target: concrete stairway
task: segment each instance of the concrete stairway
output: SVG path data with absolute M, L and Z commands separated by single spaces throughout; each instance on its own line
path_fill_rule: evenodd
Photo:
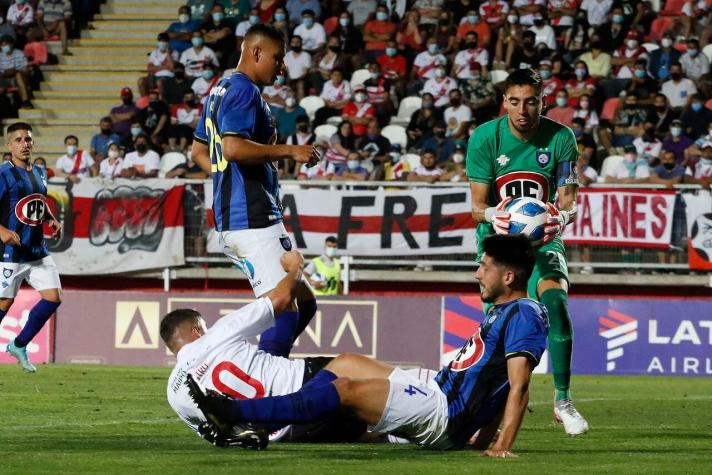
M 82 38 L 69 43 L 72 56 L 62 56 L 59 42 L 49 42 L 49 50 L 60 57 L 58 65 L 42 67 L 45 78 L 39 91 L 35 91 L 34 109 L 20 109 L 20 119 L 32 124 L 37 139 L 33 157 L 44 156 L 48 161 L 50 166 L 54 166 L 55 159 L 65 153 L 63 140 L 66 135 L 72 134 L 78 136 L 81 148 L 89 149 L 92 136 L 98 132 L 98 123 L 101 117 L 108 115 L 111 108 L 120 104 L 120 88 L 130 86 L 138 100 L 137 79 L 146 74 L 147 55 L 156 47 L 156 37 L 158 33 L 167 29 L 171 22 L 176 21 L 178 8 L 186 2 L 179 0 L 109 0 L 91 24 L 92 29 L 82 31 Z

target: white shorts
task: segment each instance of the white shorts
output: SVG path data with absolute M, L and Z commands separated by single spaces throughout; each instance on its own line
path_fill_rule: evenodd
M 2 270 L 2 274 L 0 277 L 0 298 L 15 298 L 24 279 L 37 291 L 52 289 L 61 289 L 61 285 L 57 268 L 51 256 L 47 256 L 40 260 L 30 262 L 18 263 L 0 263 Z
M 389 394 L 383 414 L 378 424 L 373 428 L 373 432 L 390 433 L 429 448 L 443 450 L 455 447 L 447 437 L 448 409 L 447 398 L 433 378 L 434 372 L 427 370 L 413 370 L 405 371 L 397 367 L 388 378 L 390 385 Z
M 231 231 L 224 231 L 219 233 L 219 241 L 223 248 L 224 254 L 234 262 L 248 278 L 256 297 L 259 297 L 275 288 L 280 281 L 285 277 L 286 273 L 280 263 L 281 256 L 292 249 L 292 244 L 283 223 L 278 223 L 266 228 Z

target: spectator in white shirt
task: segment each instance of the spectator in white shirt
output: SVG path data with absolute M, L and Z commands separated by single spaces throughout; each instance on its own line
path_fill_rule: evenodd
M 605 180 L 608 183 L 621 183 L 626 184 L 645 183 L 649 182 L 650 173 L 648 163 L 645 159 L 638 157 L 636 149 L 634 145 L 626 145 L 624 148 L 624 158 L 618 162 L 609 170 Z
M 587 14 L 587 18 L 588 22 L 591 27 L 597 27 L 602 25 L 608 21 L 607 17 L 613 4 L 613 0 L 583 0 L 580 6 L 580 10 L 585 10 Z
M 290 40 L 290 50 L 285 54 L 284 63 L 288 71 L 291 87 L 295 90 L 298 100 L 305 96 L 304 80 L 312 65 L 312 60 L 311 55 L 303 50 L 302 38 L 295 34 Z
M 437 165 L 437 161 L 434 151 L 426 150 L 421 155 L 421 165 L 413 170 L 408 176 L 407 181 L 417 181 L 431 183 L 437 182 L 444 171 Z
M 101 161 L 100 166 L 99 174 L 102 178 L 113 179 L 121 176 L 121 171 L 123 167 L 123 160 L 120 155 L 119 144 L 112 142 L 109 146 L 107 153 L 107 157 Z
M 320 96 L 325 101 L 325 106 L 317 110 L 315 114 L 314 127 L 324 124 L 328 118 L 336 116 L 341 116 L 345 105 L 351 100 L 352 94 L 352 90 L 349 82 L 343 79 L 343 72 L 339 69 L 334 69 L 331 73 L 330 80 L 325 83 Z
M 239 48 L 241 43 L 249 28 L 259 23 L 260 23 L 259 14 L 258 10 L 254 8 L 250 10 L 248 15 L 246 19 L 237 24 L 235 31 L 235 35 L 237 42 L 237 48 Z
M 97 167 L 94 160 L 89 153 L 78 148 L 78 138 L 74 135 L 68 135 L 64 141 L 67 153 L 57 159 L 56 168 L 56 175 L 60 177 L 67 177 L 67 180 L 77 184 L 83 177 L 89 177 L 97 175 Z
M 681 56 L 680 61 L 684 75 L 695 83 L 705 97 L 709 97 L 710 87 L 710 64 L 709 60 L 705 54 L 701 53 L 699 41 L 695 38 L 691 38 L 687 40 L 687 51 Z
M 557 49 L 556 40 L 556 36 L 553 28 L 547 24 L 541 14 L 536 14 L 534 17 L 534 25 L 528 29 L 535 33 L 535 48 L 541 44 L 544 44 L 550 50 L 554 51 Z
M 326 36 L 325 31 L 322 25 L 315 21 L 315 15 L 314 11 L 307 9 L 302 12 L 302 23 L 294 29 L 294 35 L 300 36 L 302 40 L 302 46 L 304 50 L 313 55 L 323 49 L 326 42 Z
M 460 89 L 454 89 L 449 92 L 449 100 L 450 106 L 445 109 L 444 114 L 444 118 L 447 124 L 447 130 L 446 135 L 454 139 L 464 139 L 472 118 L 472 110 L 466 105 L 462 104 L 462 99 Z
M 519 16 L 519 23 L 524 26 L 529 26 L 533 25 L 535 13 L 544 13 L 546 6 L 546 0 L 514 0 L 513 9 Z
M 262 95 L 272 109 L 273 111 L 278 108 L 282 109 L 285 105 L 286 98 L 294 95 L 292 90 L 286 83 L 286 77 L 281 73 L 279 73 L 276 78 L 273 84 L 268 86 L 265 86 L 262 91 Z
M 196 95 L 193 91 L 189 91 L 184 94 L 182 103 L 173 108 L 171 115 L 171 125 L 168 130 L 168 143 L 171 150 L 175 149 L 176 145 L 176 140 L 179 140 L 179 146 L 180 150 L 186 150 L 190 141 L 191 143 L 193 134 L 202 113 L 203 107 L 196 99 Z
M 697 92 L 694 82 L 687 78 L 683 77 L 681 64 L 678 62 L 670 64 L 669 73 L 670 79 L 662 84 L 661 91 L 668 99 L 673 110 L 680 111 L 686 106 L 691 96 Z
M 204 46 L 203 33 L 199 30 L 192 33 L 191 41 L 193 46 L 183 52 L 180 58 L 180 62 L 185 66 L 185 74 L 187 78 L 194 80 L 201 76 L 205 65 L 212 64 L 217 67 L 219 65 L 218 60 L 215 54 L 209 47 Z
M 489 54 L 486 49 L 478 47 L 478 37 L 476 32 L 472 31 L 465 34 L 465 49 L 458 52 L 454 60 L 451 75 L 459 81 L 465 81 L 473 78 L 474 63 L 478 63 L 481 67 L 481 73 L 486 76 L 489 59 Z
M 149 137 L 145 134 L 141 132 L 134 141 L 135 151 L 127 154 L 125 157 L 121 172 L 121 176 L 125 178 L 152 178 L 157 177 L 160 166 L 160 156 L 154 151 L 149 149 Z
M 429 93 L 433 95 L 435 102 L 435 107 L 445 107 L 449 102 L 449 92 L 457 88 L 457 84 L 455 80 L 447 76 L 444 66 L 436 68 L 435 76 L 434 78 L 427 80 L 420 94 Z

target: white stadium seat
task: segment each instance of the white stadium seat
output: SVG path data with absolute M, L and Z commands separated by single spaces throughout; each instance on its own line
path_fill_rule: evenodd
M 381 133 L 384 137 L 388 138 L 391 144 L 399 144 L 404 151 L 407 141 L 407 137 L 405 128 L 399 125 L 389 125 L 382 129 Z
M 614 167 L 624 159 L 624 157 L 620 155 L 612 155 L 605 158 L 603 162 L 601 167 L 601 171 L 599 175 L 599 180 L 604 182 L 606 177 Z
M 422 107 L 422 98 L 419 96 L 409 96 L 402 99 L 399 105 L 397 115 L 391 119 L 390 124 L 393 125 L 400 125 L 407 126 L 409 123 L 413 113 Z
M 325 102 L 321 97 L 317 96 L 306 96 L 300 101 L 299 105 L 306 111 L 310 121 L 314 121 L 315 111 L 325 106 Z
M 421 160 L 420 155 L 416 154 L 406 154 L 401 156 L 400 160 L 402 161 L 406 161 L 408 163 L 410 170 L 413 170 L 421 165 Z
M 507 71 L 503 70 L 493 70 L 488 73 L 493 84 L 497 84 L 502 81 L 507 80 L 506 79 L 508 75 Z
M 324 140 L 329 141 L 333 135 L 337 132 L 337 127 L 331 124 L 324 124 L 319 126 L 314 129 L 314 133 L 318 141 L 319 140 Z
M 659 49 L 659 45 L 655 43 L 650 42 L 642 44 L 644 45 L 641 46 L 649 53 L 658 49 Z
M 179 152 L 168 152 L 162 156 L 160 160 L 159 177 L 165 177 L 165 174 L 173 169 L 177 166 L 186 163 L 187 159 L 185 155 Z
M 358 85 L 363 85 L 364 82 L 370 78 L 370 73 L 368 69 L 360 69 L 353 72 L 350 83 L 353 88 Z
M 705 56 L 712 62 L 712 44 L 709 44 L 705 46 L 702 51 Z

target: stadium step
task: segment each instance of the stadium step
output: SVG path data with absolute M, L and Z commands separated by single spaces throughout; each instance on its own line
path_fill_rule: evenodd
M 100 109 L 108 112 L 112 107 L 116 106 L 117 101 L 114 99 L 104 99 L 100 100 L 89 98 L 59 98 L 57 99 L 35 99 L 32 101 L 34 106 L 40 109 L 54 109 L 77 110 L 92 110 Z
M 156 45 L 156 37 L 154 36 L 153 38 L 147 39 L 124 38 L 119 40 L 112 38 L 81 38 L 70 43 L 70 48 L 76 46 L 81 47 L 99 48 L 117 46 L 131 46 L 145 48 L 149 50 L 154 48 Z
M 77 90 L 76 88 L 62 91 L 51 91 L 43 90 L 34 92 L 34 101 L 41 100 L 71 100 L 80 99 L 105 100 L 117 103 L 119 102 L 115 96 L 117 95 L 113 88 L 110 90 L 97 90 L 81 88 L 81 90 Z
M 65 97 L 84 97 L 84 95 L 103 95 L 114 98 L 118 106 L 120 89 L 115 83 L 102 83 L 82 81 L 71 82 L 67 81 L 64 82 L 55 82 L 51 83 L 47 82 L 42 84 L 40 91 L 35 92 L 35 97 L 40 98 Z M 129 80 L 124 84 L 128 85 L 134 89 L 136 83 L 135 78 L 133 81 Z M 38 95 L 43 93 L 43 96 Z
M 99 119 L 107 114 L 111 109 L 101 108 L 81 109 L 42 109 L 38 108 L 34 109 L 20 109 L 19 113 L 20 119 L 32 119 L 36 120 L 49 119 L 60 119 L 67 120 L 67 123 L 73 123 L 72 121 L 76 119 L 84 119 L 92 123 L 98 124 Z
M 143 63 L 140 68 L 138 65 L 109 64 L 63 64 L 47 66 L 43 66 L 43 70 L 50 72 L 58 71 L 59 72 L 79 72 L 83 71 L 92 72 L 128 72 L 133 71 L 138 73 L 142 72 L 145 74 L 147 64 Z
M 82 39 L 103 39 L 105 40 L 110 39 L 115 40 L 117 45 L 122 43 L 123 40 L 128 39 L 137 39 L 151 41 L 155 41 L 158 33 L 162 30 L 154 31 L 156 30 L 144 30 L 130 29 L 121 31 L 117 30 L 88 30 L 82 32 Z
M 148 12 L 144 13 L 140 12 L 130 13 L 103 13 L 95 16 L 95 20 L 116 21 L 162 21 L 171 22 L 176 21 L 178 7 L 171 12 L 162 12 L 156 13 Z
M 88 31 L 114 31 L 120 34 L 126 31 L 149 31 L 154 33 L 154 36 L 160 32 L 166 30 L 172 22 L 177 21 L 177 8 L 173 14 L 176 18 L 169 21 L 159 20 L 155 21 L 133 21 L 94 21 L 90 24 L 94 29 Z M 140 20 L 140 14 L 135 14 L 138 20 Z
M 142 57 L 140 54 L 107 54 L 101 55 L 93 53 L 69 56 L 62 57 L 60 61 L 60 65 L 73 66 L 96 66 L 102 68 L 105 66 L 113 67 L 114 66 L 127 66 L 133 69 L 145 69 L 148 61 L 147 55 Z
M 82 57 L 85 55 L 98 56 L 131 55 L 135 57 L 145 51 L 146 57 L 146 63 L 148 54 L 156 47 L 156 42 L 152 42 L 141 45 L 108 45 L 110 44 L 99 46 L 95 45 L 79 46 L 70 46 L 70 50 L 74 56 L 62 58 L 67 59 L 74 57 Z
M 104 75 L 90 74 L 80 71 L 73 72 L 67 71 L 45 71 L 44 75 L 47 83 L 62 83 L 66 82 L 71 83 L 84 83 L 88 82 L 98 84 L 118 84 L 139 76 L 134 72 L 114 72 Z
M 106 12 L 107 15 L 122 14 L 147 14 L 162 15 L 169 18 L 175 17 L 177 21 L 178 12 L 178 8 L 170 4 L 155 4 L 151 2 L 144 3 L 123 3 L 119 5 L 107 5 L 106 7 L 102 7 L 102 12 Z

